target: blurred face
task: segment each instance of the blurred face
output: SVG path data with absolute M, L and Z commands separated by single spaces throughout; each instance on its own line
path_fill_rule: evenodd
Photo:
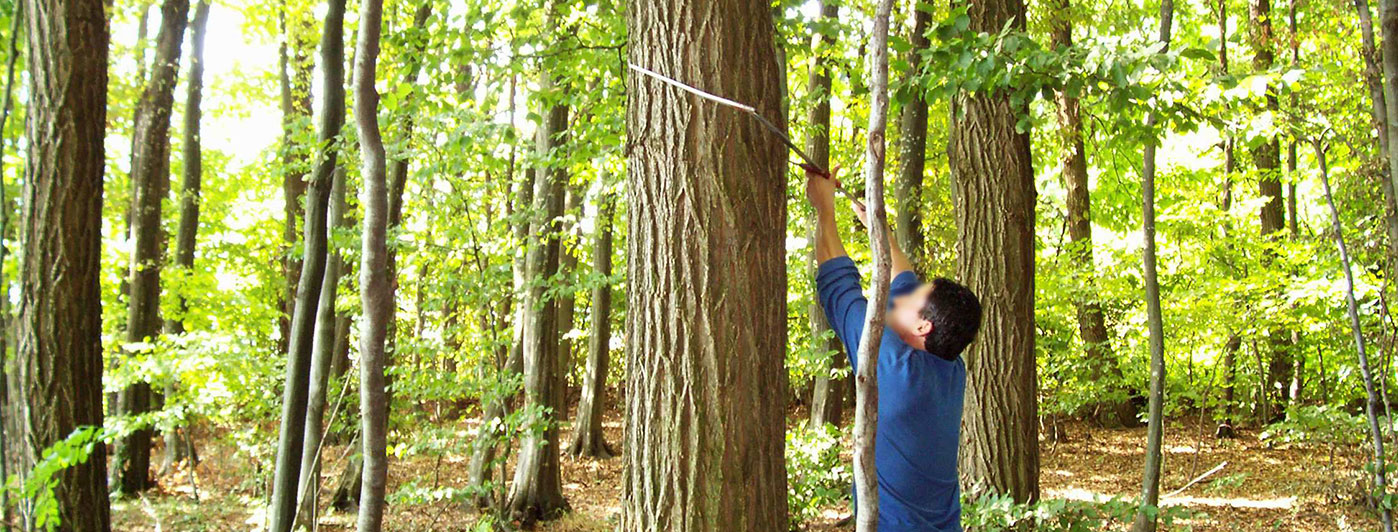
M 921 317 L 921 311 L 934 287 L 931 283 L 925 283 L 908 293 L 893 299 L 892 307 L 887 316 L 888 325 L 901 336 L 905 338 L 912 336 L 924 337 L 932 331 L 932 323 Z M 921 343 L 913 345 L 921 349 Z

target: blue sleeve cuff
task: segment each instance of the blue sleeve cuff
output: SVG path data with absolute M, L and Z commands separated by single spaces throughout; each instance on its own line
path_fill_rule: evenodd
M 817 268 L 817 279 L 824 277 L 830 272 L 848 268 L 854 268 L 857 272 L 857 267 L 851 258 L 846 255 L 831 258 L 819 264 Z

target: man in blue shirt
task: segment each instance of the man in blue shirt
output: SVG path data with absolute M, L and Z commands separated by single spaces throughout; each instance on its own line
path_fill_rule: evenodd
M 892 262 L 889 308 L 877 363 L 878 417 L 875 452 L 879 494 L 879 531 L 884 532 L 945 532 L 961 530 L 957 460 L 966 371 L 960 355 L 979 330 L 982 310 L 977 297 L 967 288 L 943 277 L 922 284 L 897 242 L 889 240 Z M 845 346 L 852 369 L 858 365 L 857 348 L 861 338 L 868 301 L 862 292 L 860 273 L 844 249 L 837 230 L 834 205 L 835 180 L 808 173 L 807 195 L 817 215 L 816 258 L 818 265 L 816 283 L 820 301 L 830 325 Z M 866 214 L 855 209 L 863 221 Z

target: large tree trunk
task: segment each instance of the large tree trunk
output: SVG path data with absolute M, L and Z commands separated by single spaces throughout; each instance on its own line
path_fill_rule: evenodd
M 1267 200 L 1260 209 L 1260 231 L 1263 238 L 1279 238 L 1286 227 L 1283 188 L 1281 180 L 1280 146 L 1277 138 L 1272 137 L 1252 148 L 1251 154 L 1259 176 L 1259 195 Z M 1262 422 L 1269 423 L 1284 412 L 1293 368 L 1289 331 L 1275 329 L 1267 332 L 1271 349 L 1261 404 Z M 1272 68 L 1274 61 L 1272 18 L 1270 0 L 1250 0 L 1249 43 L 1254 52 L 1253 63 L 1254 71 L 1263 72 Z M 1279 112 L 1279 101 L 1275 87 L 1269 84 L 1266 91 L 1266 109 L 1274 113 Z
M 600 458 L 610 458 L 615 454 L 605 441 L 602 425 L 607 377 L 609 369 L 610 356 L 612 287 L 610 282 L 605 282 L 595 287 L 592 292 L 591 326 L 589 338 L 589 350 L 572 440 L 568 452 L 573 455 Z M 604 190 L 600 194 L 596 224 L 596 238 L 593 254 L 595 276 L 606 279 L 612 275 L 612 247 L 616 197 L 614 193 Z
M 621 530 L 629 531 L 788 530 L 784 454 L 786 317 L 785 226 L 786 149 L 750 117 L 702 101 L 657 81 L 632 75 L 628 83 L 627 127 L 632 139 L 628 168 L 627 410 Z M 756 107 L 758 113 L 784 121 L 780 99 L 772 17 L 766 3 L 725 1 L 718 5 L 691 0 L 666 3 L 632 1 L 627 7 L 631 62 Z
M 873 74 L 870 89 L 871 99 L 866 150 L 865 188 L 870 251 L 875 267 L 871 277 L 872 292 L 866 310 L 866 315 L 856 357 L 856 407 L 853 431 L 854 447 L 854 482 L 856 490 L 856 528 L 858 532 L 877 532 L 879 528 L 879 485 L 875 459 L 879 395 L 877 372 L 888 304 L 891 263 L 887 217 L 884 204 L 885 138 L 888 104 L 888 25 L 893 0 L 881 0 L 877 6 L 870 41 L 871 54 L 868 62 Z
M 900 119 L 902 137 L 900 158 L 903 164 L 895 180 L 895 236 L 915 269 L 921 274 L 926 274 L 927 261 L 924 243 L 922 191 L 924 180 L 928 126 L 928 102 L 920 95 L 914 95 L 902 108 Z M 920 67 L 922 54 L 930 43 L 924 34 L 932 22 L 931 6 L 925 9 L 918 7 L 922 2 L 913 2 L 913 15 L 914 24 L 910 41 L 911 47 L 908 51 L 908 70 L 915 73 Z
M 382 0 L 362 0 L 359 15 L 360 24 L 354 74 L 355 117 L 359 128 L 359 143 L 361 148 L 363 185 L 360 198 L 363 209 L 360 287 L 364 314 L 360 345 L 361 375 L 360 396 L 363 469 L 359 511 L 357 522 L 360 532 L 378 532 L 382 526 L 387 478 L 387 437 L 388 411 L 385 376 L 386 362 L 385 339 L 396 308 L 393 283 L 388 274 L 387 230 L 389 221 L 388 188 L 386 181 L 385 152 L 377 118 L 379 96 L 375 88 L 382 22 Z
M 558 300 L 547 297 L 548 286 L 537 282 L 526 288 L 520 304 L 524 309 L 522 357 L 524 368 L 524 391 L 526 408 L 546 408 L 551 410 L 541 419 L 547 424 L 543 430 L 528 432 L 521 440 L 507 507 L 509 514 L 525 523 L 554 518 L 568 507 L 562 493 L 558 420 L 562 418 L 565 409 L 558 334 Z M 545 239 L 529 247 L 526 269 L 533 280 L 548 280 L 557 273 L 559 265 L 561 225 L 558 220 L 563 213 L 565 189 L 568 179 L 565 166 L 556 161 L 567 142 L 568 108 L 565 104 L 554 104 L 549 110 L 538 136 L 538 154 L 552 161 L 536 170 L 533 209 L 537 229 L 532 233 Z M 540 93 L 553 96 L 563 88 L 555 85 L 552 73 L 544 72 Z
M 23 244 L 15 357 L 19 372 L 20 441 L 26 470 L 31 467 L 44 451 L 82 427 L 103 426 L 101 320 L 100 272 L 108 46 L 108 24 L 102 0 L 25 0 L 28 48 L 37 51 L 28 61 L 29 96 L 26 161 L 21 220 Z M 59 471 L 54 493 L 59 518 L 66 530 L 103 532 L 110 529 L 105 445 L 99 440 L 86 460 Z
M 1097 297 L 1093 251 L 1091 205 L 1087 163 L 1078 98 L 1060 91 L 1055 97 L 1058 125 L 1063 144 L 1060 160 L 1066 192 L 1067 228 L 1070 240 L 1070 267 L 1078 271 L 1083 282 L 1076 289 L 1075 304 L 1080 336 L 1090 368 L 1089 377 L 1094 380 L 1113 378 L 1120 382 L 1122 374 L 1112 351 L 1103 312 Z M 1136 409 L 1130 400 L 1091 404 L 1086 407 L 1099 422 L 1108 427 L 1137 425 Z M 1056 0 L 1052 17 L 1051 41 L 1054 48 L 1067 48 L 1073 45 L 1072 32 L 1073 24 L 1071 6 L 1069 0 Z
M 1374 448 L 1374 467 L 1368 468 L 1374 476 L 1374 497 L 1378 502 L 1384 532 L 1393 532 L 1393 526 L 1391 512 L 1383 501 L 1388 500 L 1385 493 L 1387 489 L 1384 444 L 1378 419 L 1378 397 L 1365 347 L 1354 289 L 1354 282 L 1348 253 L 1343 235 L 1343 227 L 1332 195 L 1328 177 L 1328 166 L 1326 158 L 1326 148 L 1320 139 L 1313 142 L 1327 204 L 1331 215 L 1332 226 L 1346 280 L 1348 311 L 1366 393 L 1366 414 L 1371 442 Z
M 818 298 L 813 293 L 808 310 L 812 341 L 829 352 L 829 367 L 815 376 L 811 404 L 811 425 L 817 427 L 826 423 L 841 424 L 846 398 L 852 379 L 849 375 L 839 378 L 831 377 L 832 370 L 841 370 L 849 365 L 838 339 L 831 332 Z M 825 56 L 835 45 L 834 33 L 825 33 L 814 40 L 815 55 L 808 80 L 808 92 L 815 101 L 808 118 L 811 135 L 806 144 L 808 153 L 816 164 L 823 168 L 829 168 L 831 108 L 830 101 L 832 86 L 829 63 Z M 821 2 L 821 16 L 829 22 L 838 19 L 839 5 L 832 0 Z M 810 245 L 808 255 L 809 274 L 814 280 L 817 267 L 814 252 L 816 246 Z M 814 243 L 815 223 L 813 218 L 809 238 Z M 828 340 L 820 340 L 828 334 Z
M 160 279 L 166 237 L 161 221 L 162 203 L 169 191 L 169 126 L 183 38 L 188 20 L 189 0 L 166 0 L 163 5 L 151 78 L 143 91 L 136 111 L 131 171 L 135 194 L 132 200 L 132 231 L 134 239 L 129 276 L 130 296 L 127 321 L 127 343 L 155 342 L 160 333 L 162 325 L 159 314 Z M 118 440 L 115 452 L 114 466 L 119 470 L 114 492 L 128 495 L 138 493 L 150 487 L 150 458 L 153 429 L 146 426 Z M 136 382 L 121 391 L 119 399 L 122 415 L 135 416 L 151 410 L 152 392 L 148 382 Z
M 1163 321 L 1160 300 L 1156 253 L 1155 185 L 1156 169 L 1156 145 L 1148 140 L 1143 151 L 1142 193 L 1143 201 L 1143 233 L 1144 237 L 1143 264 L 1149 338 L 1150 364 L 1150 387 L 1147 443 L 1144 464 L 1142 498 L 1133 526 L 1133 532 L 1152 532 L 1156 531 L 1160 481 L 1164 422 L 1163 409 L 1166 379 L 1166 370 L 1164 354 Z M 1162 0 L 1160 7 L 1160 27 L 1159 40 L 1167 50 L 1171 40 L 1174 0 Z M 1158 119 L 1153 113 L 1146 118 L 1147 127 L 1153 127 Z
M 1012 495 L 1017 502 L 1035 502 L 1039 495 L 1039 457 L 1037 441 L 1037 379 L 1034 348 L 1034 209 L 1036 196 L 1028 132 L 1016 132 L 1016 120 L 1028 110 L 1011 104 L 1008 92 L 960 97 L 955 103 L 948 151 L 954 180 L 959 249 L 958 271 L 967 286 L 980 296 L 985 311 L 978 339 L 963 355 L 967 368 L 967 385 L 959 464 L 964 487 L 970 488 L 979 483 L 991 491 Z M 1020 0 L 975 0 L 969 10 L 972 31 L 999 32 L 1007 22 L 1020 31 L 1025 27 L 1025 6 Z
M 192 271 L 194 260 L 198 227 L 202 172 L 202 160 L 200 138 L 204 41 L 210 7 L 208 0 L 201 0 L 197 5 L 191 27 L 191 48 L 190 67 L 186 85 L 187 91 L 184 117 L 183 148 L 184 163 L 179 204 L 180 214 L 177 232 L 174 266 L 186 272 Z M 187 456 L 189 447 L 187 438 L 181 438 L 182 429 L 176 428 L 166 432 L 164 458 L 160 470 L 165 471 Z M 185 333 L 184 317 L 188 310 L 184 294 L 177 294 L 177 307 L 165 322 L 166 334 L 176 335 Z M 166 390 L 166 397 L 171 395 L 176 384 L 172 382 Z
M 311 381 L 311 366 L 318 311 L 328 258 L 328 211 L 338 157 L 335 142 L 345 122 L 345 101 L 343 74 L 343 0 L 335 0 L 327 11 L 320 45 L 323 64 L 327 66 L 323 71 L 324 102 L 318 118 L 318 146 L 317 163 L 308 185 L 303 234 L 303 260 L 292 319 L 284 384 L 281 420 L 272 498 L 269 510 L 270 530 L 277 532 L 290 530 L 295 520 L 304 446 Z

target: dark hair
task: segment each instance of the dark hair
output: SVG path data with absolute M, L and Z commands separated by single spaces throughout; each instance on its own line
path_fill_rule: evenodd
M 931 322 L 933 329 L 925 338 L 924 350 L 940 357 L 948 359 L 956 358 L 976 337 L 980 326 L 982 315 L 982 307 L 976 295 L 966 287 L 948 279 L 939 277 L 933 280 L 931 289 L 926 303 L 920 312 L 922 318 Z

